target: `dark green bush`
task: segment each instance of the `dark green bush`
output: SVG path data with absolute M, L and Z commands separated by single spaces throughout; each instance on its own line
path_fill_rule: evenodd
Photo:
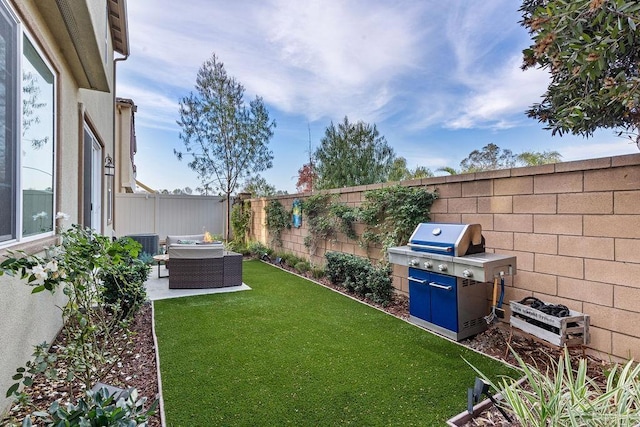
M 144 284 L 148 277 L 150 264 L 144 261 L 145 257 L 137 258 L 138 251 L 142 246 L 128 237 L 123 237 L 112 243 L 108 250 L 113 263 L 99 273 L 103 284 L 102 293 L 103 301 L 115 311 L 118 317 L 123 319 L 133 316 L 146 300 L 146 292 Z
M 368 286 L 368 291 L 365 296 L 369 299 L 377 303 L 384 305 L 391 301 L 393 294 L 393 285 L 391 277 L 391 267 L 388 265 L 385 266 L 373 267 L 370 271 L 367 284 Z
M 149 273 L 150 265 L 138 259 L 134 259 L 127 263 L 123 262 L 115 265 L 102 273 L 103 288 L 102 295 L 105 303 L 114 307 L 120 318 L 128 318 L 138 311 L 138 310 L 146 300 L 146 291 L 144 285 Z
M 381 266 L 377 267 L 371 264 L 369 260 L 354 255 L 335 252 L 329 252 L 325 255 L 327 260 L 327 265 L 325 271 L 326 275 L 333 284 L 340 285 L 346 289 L 373 301 L 384 305 L 391 300 L 393 293 L 393 288 L 390 275 L 391 271 L 389 266 Z

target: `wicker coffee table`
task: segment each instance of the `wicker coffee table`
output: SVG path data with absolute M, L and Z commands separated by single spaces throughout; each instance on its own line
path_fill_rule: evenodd
M 169 261 L 169 255 L 167 254 L 160 254 L 158 255 L 154 255 L 153 258 L 157 263 L 158 267 L 158 278 L 162 278 L 169 277 L 169 275 L 163 276 L 161 276 L 160 271 L 160 266 L 164 264 L 166 267 Z

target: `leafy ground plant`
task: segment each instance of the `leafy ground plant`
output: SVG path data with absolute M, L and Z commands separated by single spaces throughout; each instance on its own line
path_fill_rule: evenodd
M 576 368 L 572 367 L 569 353 L 565 346 L 562 357 L 555 363 L 552 371 L 543 371 L 528 365 L 514 352 L 520 368 L 526 379 L 523 384 L 510 377 L 504 377 L 494 382 L 478 369 L 474 368 L 482 378 L 503 396 L 503 408 L 514 416 L 522 426 L 636 426 L 640 421 L 640 365 L 631 360 L 622 366 L 615 365 L 608 373 L 605 389 L 601 388 L 594 380 L 587 375 L 586 359 L 581 359 Z
M 103 387 L 94 392 L 90 390 L 86 391 L 86 396 L 82 398 L 75 404 L 60 405 L 57 401 L 52 404 L 47 412 L 36 412 L 32 414 L 37 421 L 47 426 L 61 426 L 96 427 L 101 426 L 136 427 L 146 427 L 149 417 L 154 414 L 157 406 L 157 400 L 149 409 L 144 409 L 146 397 L 138 398 L 138 393 L 134 388 L 127 391 L 128 396 L 116 399 L 114 395 L 110 395 L 108 389 Z M 27 416 L 22 424 L 22 427 L 32 427 L 31 417 Z

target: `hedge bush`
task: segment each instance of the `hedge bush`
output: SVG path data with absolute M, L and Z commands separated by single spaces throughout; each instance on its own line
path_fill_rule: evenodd
M 265 254 L 270 255 L 272 252 L 272 250 L 260 242 L 258 241 L 252 241 L 247 244 L 247 251 L 253 256 L 257 258 L 261 258 Z
M 326 276 L 333 284 L 342 286 L 346 289 L 354 292 L 358 295 L 380 304 L 385 305 L 391 301 L 393 293 L 393 289 L 391 277 L 391 268 L 387 265 L 375 266 L 367 259 L 349 254 L 334 252 L 326 252 L 327 265 L 325 271 Z
M 137 242 L 128 237 L 123 237 L 112 243 L 108 250 L 114 260 L 119 260 L 101 271 L 99 276 L 102 281 L 102 297 L 105 303 L 114 308 L 119 318 L 128 318 L 137 312 L 146 300 L 146 291 L 144 285 L 150 270 L 150 265 L 141 258 L 135 258 L 133 254 L 138 254 L 142 246 Z

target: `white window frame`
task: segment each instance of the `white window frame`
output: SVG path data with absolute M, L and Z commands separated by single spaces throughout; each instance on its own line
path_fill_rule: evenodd
M 57 189 L 57 157 L 58 153 L 57 140 L 57 130 L 58 104 L 57 99 L 59 75 L 42 50 L 35 37 L 28 31 L 11 6 L 4 0 L 0 0 L 0 4 L 5 10 L 10 18 L 15 22 L 17 31 L 16 38 L 16 83 L 17 87 L 15 105 L 17 113 L 15 127 L 18 140 L 15 153 L 16 161 L 15 202 L 16 200 L 15 238 L 0 242 L 0 248 L 8 247 L 15 244 L 33 241 L 55 235 L 55 224 Z M 51 222 L 53 226 L 53 230 L 23 237 L 23 216 L 24 212 L 23 187 L 22 149 L 23 143 L 22 139 L 23 119 L 23 83 L 22 76 L 24 56 L 24 44 L 22 40 L 27 38 L 44 64 L 53 76 L 52 111 L 53 116 L 52 141 L 52 155 L 51 159 L 52 165 L 52 215 Z M 9 142 L 13 144 L 14 140 Z

